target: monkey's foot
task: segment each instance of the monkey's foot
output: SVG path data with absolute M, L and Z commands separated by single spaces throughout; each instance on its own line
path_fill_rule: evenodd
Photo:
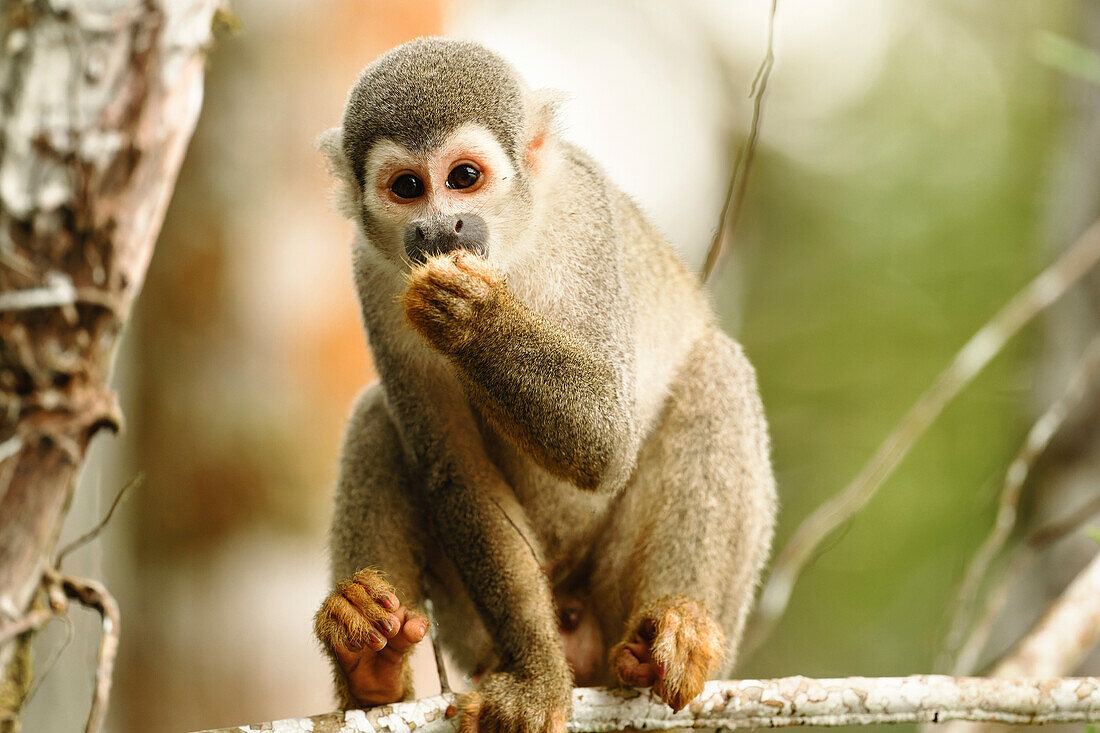
M 428 619 L 402 606 L 391 585 L 376 571 L 364 568 L 348 579 L 338 582 L 315 615 L 315 632 L 320 641 L 330 649 L 347 679 L 351 702 L 363 706 L 394 703 L 406 696 L 405 658 L 414 646 L 423 639 L 428 630 Z
M 677 712 L 702 692 L 704 684 L 724 654 L 725 638 L 719 626 L 709 617 L 702 604 L 683 597 L 664 597 L 635 614 L 628 626 L 632 631 L 608 653 L 613 673 L 623 684 L 643 687 L 652 686 L 654 692 Z
M 486 677 L 475 691 L 463 697 L 460 733 L 565 733 L 569 716 L 571 685 L 567 673 L 563 675 L 529 678 L 508 672 L 497 672 Z
M 402 299 L 408 320 L 435 347 L 446 354 L 477 336 L 476 330 L 481 320 L 482 311 L 498 296 L 500 276 L 486 260 L 471 252 L 459 249 L 441 256 L 433 257 L 410 273 L 408 286 Z

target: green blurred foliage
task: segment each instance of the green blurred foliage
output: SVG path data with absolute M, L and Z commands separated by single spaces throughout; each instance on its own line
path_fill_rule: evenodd
M 1051 158 L 1061 117 L 1061 77 L 1038 61 L 1033 52 L 1040 28 L 1065 34 L 1075 6 L 1061 3 L 989 2 L 952 5 L 952 19 L 972 41 L 967 51 L 918 24 L 892 46 L 875 87 L 861 103 L 823 124 L 839 166 L 813 166 L 769 152 L 764 112 L 764 146 L 752 172 L 743 224 L 736 245 L 744 292 L 739 336 L 757 367 L 773 433 L 774 457 L 783 503 L 776 545 L 779 549 L 800 521 L 853 478 L 892 427 L 971 335 L 1050 260 L 1041 238 Z M 938 421 L 868 507 L 827 543 L 802 576 L 785 619 L 766 645 L 740 668 L 743 676 L 899 675 L 930 671 L 947 625 L 945 615 L 966 561 L 991 525 L 1003 473 L 1019 445 L 1032 417 L 1032 379 L 1039 327 L 1033 325 L 1014 341 Z M 780 48 L 775 83 L 781 83 L 783 55 Z M 715 284 L 718 296 L 731 285 Z

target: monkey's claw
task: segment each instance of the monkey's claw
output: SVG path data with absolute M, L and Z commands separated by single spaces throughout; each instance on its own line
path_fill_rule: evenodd
M 315 615 L 315 632 L 318 639 L 330 649 L 347 679 L 349 692 L 354 702 L 364 706 L 397 702 L 405 696 L 404 664 L 406 655 L 428 632 L 428 622 L 426 618 L 402 606 L 392 586 L 376 571 L 363 568 L 351 578 L 338 582 Z
M 465 250 L 457 250 L 444 255 L 430 258 L 424 265 L 410 272 L 408 286 L 402 298 L 408 320 L 436 349 L 448 353 L 475 336 L 479 317 L 499 293 L 501 282 L 500 276 L 485 259 Z
M 624 684 L 635 686 L 652 686 L 654 692 L 676 712 L 702 692 L 704 684 L 716 667 L 724 652 L 725 638 L 720 628 L 709 616 L 701 604 L 682 597 L 664 597 L 635 615 L 628 627 L 632 629 L 623 640 L 610 651 L 609 657 L 614 675 Z
M 560 680 L 536 678 L 524 678 L 508 672 L 499 672 L 486 677 L 475 692 L 470 693 L 463 699 L 460 733 L 565 733 L 569 714 L 571 687 L 570 680 L 566 677 Z

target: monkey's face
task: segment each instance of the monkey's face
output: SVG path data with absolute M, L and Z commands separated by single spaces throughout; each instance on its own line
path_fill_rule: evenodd
M 467 124 L 447 136 L 442 143 L 420 152 L 412 151 L 392 139 L 382 139 L 372 146 L 365 157 L 362 198 L 364 226 L 372 243 L 393 261 L 410 268 L 430 256 L 464 248 L 490 260 L 500 268 L 510 260 L 530 216 L 531 202 L 526 175 L 489 130 L 476 124 Z

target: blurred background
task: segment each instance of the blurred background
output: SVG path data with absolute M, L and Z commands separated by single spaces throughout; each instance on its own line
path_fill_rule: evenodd
M 210 53 L 205 106 L 120 357 L 116 378 L 128 424 L 121 438 L 97 440 L 62 541 L 94 525 L 121 487 L 141 472 L 145 477 L 100 539 L 69 559 L 67 571 L 103 578 L 121 602 L 124 628 L 108 727 L 114 732 L 183 731 L 305 715 L 332 709 L 329 672 L 311 636 L 311 616 L 329 586 L 325 542 L 339 441 L 352 398 L 373 376 L 349 276 L 351 225 L 336 214 L 315 137 L 339 121 L 345 94 L 361 68 L 384 50 L 416 36 L 445 33 L 479 39 L 510 57 L 532 83 L 568 91 L 563 133 L 592 151 L 697 269 L 717 223 L 727 180 L 752 112 L 748 91 L 767 39 L 768 0 L 506 2 L 494 1 L 232 0 L 241 29 L 223 34 Z M 808 513 L 847 483 L 963 342 L 1100 214 L 1100 2 L 1061 0 L 780 0 L 775 27 L 776 62 L 765 105 L 760 142 L 733 251 L 710 284 L 724 327 L 744 343 L 757 368 L 771 425 L 782 503 L 777 548 Z M 1080 287 L 1014 341 L 941 418 L 870 505 L 825 547 L 801 578 L 785 620 L 766 644 L 740 665 L 739 676 L 896 675 L 932 671 L 947 628 L 947 611 L 966 562 L 991 525 L 1004 472 L 1037 414 L 1059 393 L 1073 364 L 1100 325 L 1100 279 Z M 1077 513 L 1100 493 L 1099 401 L 1093 393 L 1044 459 L 1027 493 L 1025 531 Z M 75 635 L 37 690 L 24 724 L 27 731 L 80 731 L 90 698 L 98 628 L 97 617 L 75 610 Z M 1096 549 L 1077 531 L 1031 556 L 995 633 L 990 655 L 1012 642 Z M 40 673 L 66 642 L 66 628 L 56 622 L 36 641 Z

